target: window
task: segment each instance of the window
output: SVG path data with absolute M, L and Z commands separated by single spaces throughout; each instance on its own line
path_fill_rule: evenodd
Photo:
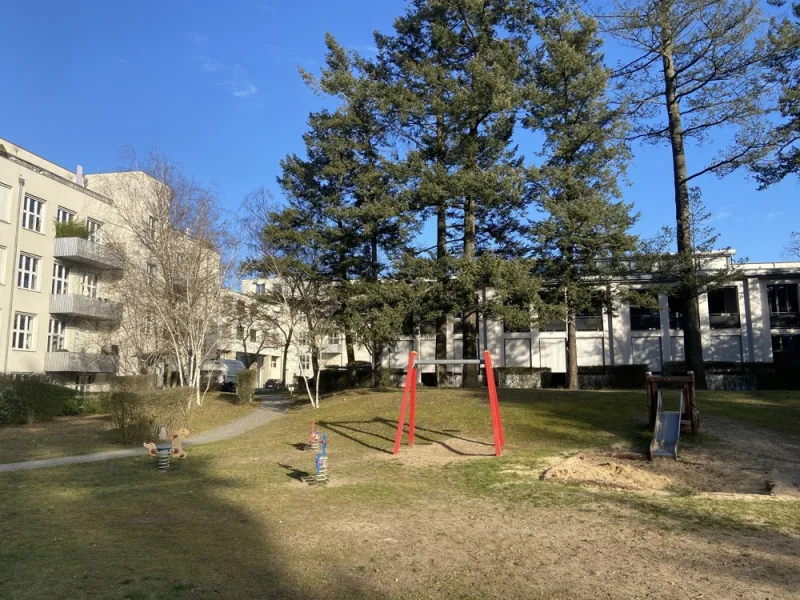
M 249 332 L 249 340 L 252 342 L 256 342 L 257 338 L 257 331 L 253 329 L 252 328 Z
M 154 282 L 156 270 L 156 265 L 152 263 L 147 263 L 147 281 L 148 285 L 152 286 Z
M 272 356 L 271 359 L 270 363 L 271 369 L 277 369 L 278 365 L 278 357 Z
M 669 295 L 668 298 L 668 306 L 669 328 L 673 330 L 683 330 L 683 310 L 682 301 L 677 296 Z
M 237 337 L 240 338 L 244 338 L 245 332 L 245 328 L 241 325 L 237 325 L 236 332 L 237 330 Z
M 89 232 L 88 241 L 93 242 L 100 242 L 100 229 L 102 225 L 100 222 L 91 219 L 87 219 L 87 228 Z
M 5 284 L 6 257 L 6 248 L 0 245 L 0 284 Z
M 453 335 L 463 335 L 463 321 L 462 317 L 458 316 L 453 318 Z
M 20 289 L 38 290 L 38 283 L 40 258 L 25 254 L 19 254 L 18 276 L 17 285 Z
M 51 318 L 49 322 L 47 352 L 54 352 L 63 350 L 65 346 L 65 342 L 66 322 L 62 320 Z
M 57 212 L 56 222 L 60 223 L 67 223 L 73 221 L 75 214 L 74 212 L 59 206 Z
M 782 336 L 772 336 L 773 362 L 779 364 L 800 364 L 800 335 L 786 335 Z
M 740 328 L 740 319 L 738 303 L 738 289 L 735 287 L 727 287 L 709 291 L 707 295 L 710 325 L 711 329 L 730 328 Z
M 240 317 L 241 316 L 245 315 L 246 310 L 246 306 L 244 301 L 240 300 L 238 301 L 237 302 L 237 313 Z
M 97 298 L 98 290 L 98 279 L 97 274 L 89 272 L 83 272 L 81 280 L 81 295 L 92 298 Z
M 256 294 L 261 295 L 265 294 L 265 284 L 261 283 L 257 283 L 256 285 L 255 283 Z
M 636 331 L 645 331 L 660 330 L 661 326 L 660 321 L 660 311 L 657 304 L 657 297 L 653 296 L 652 300 L 656 305 L 655 307 L 630 306 L 630 318 L 631 330 Z
M 44 201 L 26 195 L 24 201 L 22 219 L 22 228 L 41 233 L 42 232 Z
M 310 354 L 303 354 L 305 355 L 300 355 L 299 360 L 300 367 L 302 371 L 309 371 L 311 368 L 311 358 Z
M 576 315 L 576 329 L 579 331 L 603 331 L 603 301 L 601 297 L 597 296 L 592 296 L 592 306 Z
M 340 336 L 339 332 L 334 332 L 336 333 L 333 333 L 329 336 L 328 343 L 332 345 L 337 345 L 341 343 Z
M 144 318 L 143 329 L 143 333 L 148 336 L 153 334 L 155 330 L 154 325 L 154 319 L 152 315 L 146 315 Z
M 34 326 L 35 319 L 34 315 L 19 312 L 15 314 L 12 336 L 12 348 L 18 350 L 33 350 Z
M 55 295 L 68 294 L 70 269 L 66 266 L 58 263 L 55 263 L 53 267 L 53 276 L 51 293 Z
M 770 323 L 771 327 L 780 328 L 800 327 L 800 312 L 798 309 L 798 286 L 795 284 L 784 284 L 780 285 L 767 285 L 767 291 L 771 314 Z
M 309 337 L 308 332 L 302 331 L 304 332 L 299 332 L 297 335 L 297 343 L 301 346 L 307 346 L 309 343 Z
M 10 186 L 0 183 L 0 221 L 10 222 L 11 189 Z
M 158 221 L 156 217 L 150 216 L 148 224 L 148 234 L 151 240 L 155 240 L 157 228 Z

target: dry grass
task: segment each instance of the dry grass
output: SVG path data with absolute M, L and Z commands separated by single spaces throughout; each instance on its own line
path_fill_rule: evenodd
M 715 500 L 684 495 L 649 496 L 552 484 L 524 474 L 539 467 L 542 457 L 583 448 L 644 445 L 644 393 L 500 392 L 508 449 L 502 459 L 459 456 L 445 447 L 480 449 L 491 437 L 488 408 L 481 392 L 421 390 L 417 415 L 419 447 L 390 455 L 400 393 L 344 393 L 325 400 L 317 412 L 301 405 L 268 425 L 226 442 L 196 447 L 167 472 L 158 472 L 147 457 L 0 475 L 0 540 L 0 598 L 294 598 L 583 598 L 696 597 L 791 598 L 800 586 L 800 503 Z M 314 417 L 330 437 L 331 486 L 315 489 L 298 481 L 313 470 L 314 454 L 300 450 Z M 702 408 L 705 420 L 730 411 L 730 398 Z M 797 395 L 774 400 L 777 414 L 798 410 Z

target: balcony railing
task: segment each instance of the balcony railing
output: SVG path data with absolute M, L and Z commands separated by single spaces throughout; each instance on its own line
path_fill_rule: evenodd
M 770 324 L 771 328 L 800 328 L 800 314 L 793 312 L 780 312 L 778 313 L 774 312 L 770 314 Z
M 719 314 L 709 314 L 710 327 L 713 329 L 736 328 L 740 328 L 741 326 L 740 315 L 733 313 L 721 313 Z
M 649 331 L 658 330 L 661 328 L 660 315 L 657 313 L 653 314 L 631 314 L 630 318 L 631 324 L 631 330 L 638 331 Z
M 576 316 L 576 329 L 579 331 L 603 331 L 603 317 L 599 315 L 593 316 Z
M 114 356 L 106 354 L 100 354 L 80 352 L 57 351 L 45 353 L 45 372 L 93 373 L 116 373 L 116 361 Z
M 74 294 L 61 294 L 50 296 L 50 314 L 65 315 L 76 317 L 82 317 L 105 321 L 117 321 L 121 319 L 122 313 L 122 305 L 102 299 L 95 298 Z
M 121 260 L 105 246 L 99 243 L 93 242 L 80 238 L 74 237 L 67 237 L 63 238 L 55 238 L 54 255 L 57 258 L 89 265 L 99 269 L 122 269 L 123 265 Z
M 327 343 L 322 349 L 322 353 L 327 354 L 342 354 L 342 344 L 337 342 L 338 343 Z

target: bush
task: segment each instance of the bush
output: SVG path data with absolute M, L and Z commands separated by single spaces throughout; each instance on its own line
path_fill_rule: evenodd
M 251 403 L 253 399 L 257 383 L 257 371 L 246 369 L 236 373 L 236 382 L 237 404 Z
M 356 368 L 354 380 L 351 380 L 351 374 L 345 369 L 324 369 L 319 372 L 320 380 L 320 394 L 327 394 L 354 388 L 365 388 L 372 387 L 372 368 Z M 313 391 L 315 384 L 313 380 L 309 380 L 309 385 Z M 301 381 L 302 388 L 305 385 Z
M 116 376 L 112 382 L 112 388 L 114 391 L 133 392 L 143 392 L 155 390 L 156 386 L 156 382 L 155 375 L 151 374 L 145 374 L 143 375 L 121 376 Z
M 89 239 L 90 232 L 86 224 L 74 218 L 73 220 L 64 222 L 56 222 L 55 227 L 55 234 L 56 238 L 72 238 L 70 237 L 80 238 L 85 240 Z
M 117 387 L 110 393 L 110 403 L 111 415 L 121 442 L 128 444 L 158 441 L 159 427 L 164 426 L 169 434 L 189 425 L 191 407 L 190 399 L 194 392 L 193 388 L 171 388 L 160 390 L 129 391 L 122 387 Z
M 552 379 L 552 373 L 550 368 L 522 367 L 496 367 L 494 370 L 496 386 L 500 388 L 531 389 L 550 387 Z
M 100 414 L 106 414 L 110 412 L 110 392 L 89 392 L 91 393 L 78 394 L 66 403 L 64 413 L 65 416 L 91 415 Z
M 800 389 L 800 380 L 796 375 L 797 369 L 796 365 L 789 365 L 760 362 L 738 362 L 706 361 L 706 382 L 709 389 L 714 390 L 731 390 L 735 391 L 758 390 L 789 390 Z M 686 375 L 687 369 L 684 362 L 666 362 L 664 366 L 664 374 L 673 376 Z
M 57 416 L 64 415 L 69 404 L 73 402 L 76 396 L 76 391 L 59 384 L 44 375 L 29 375 L 16 377 L 0 376 L 0 425 L 20 424 L 51 420 Z

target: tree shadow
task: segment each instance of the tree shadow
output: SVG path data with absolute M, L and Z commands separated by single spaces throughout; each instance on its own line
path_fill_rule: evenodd
M 285 513 L 272 511 L 268 502 L 260 498 L 250 482 L 258 462 L 234 477 L 221 476 L 219 466 L 208 456 L 196 451 L 187 459 L 173 462 L 168 471 L 159 471 L 148 457 L 2 474 L 0 537 L 4 542 L 0 554 L 4 575 L 0 580 L 0 597 L 24 600 L 40 598 L 166 598 L 176 600 L 193 598 L 278 598 L 293 600 L 339 597 L 358 598 L 383 598 L 383 594 L 347 571 L 333 553 L 324 563 L 314 562 L 314 571 L 307 578 L 295 552 L 303 554 L 305 546 L 295 550 L 278 521 Z M 256 509 L 247 503 L 233 500 L 243 494 L 262 504 Z M 306 473 L 283 464 L 290 477 L 298 479 Z
M 277 463 L 277 466 L 288 471 L 286 475 L 291 478 L 301 482 L 305 482 L 311 475 L 311 473 L 297 469 L 289 465 L 281 463 Z

